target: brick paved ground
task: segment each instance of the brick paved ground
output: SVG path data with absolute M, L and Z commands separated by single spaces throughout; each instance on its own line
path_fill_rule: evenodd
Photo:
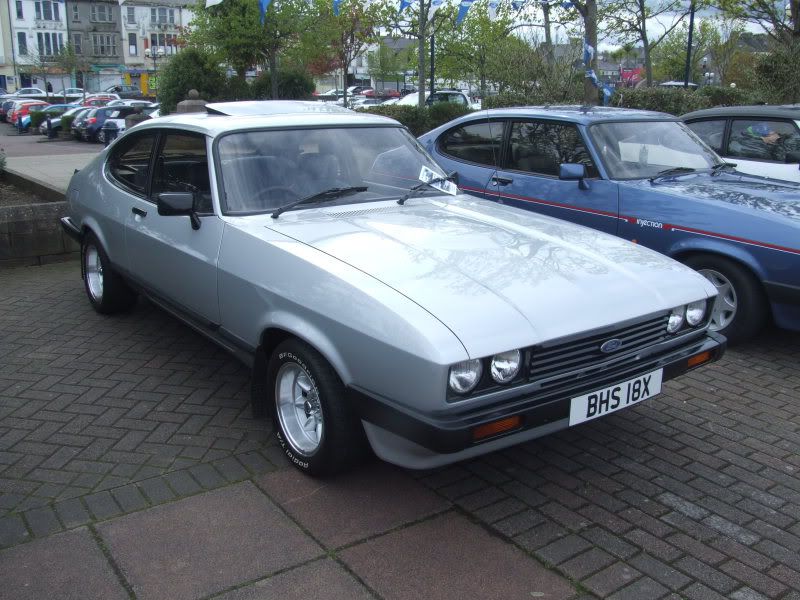
M 663 395 L 631 410 L 537 441 L 456 466 L 411 475 L 497 538 L 512 543 L 568 579 L 589 597 L 632 598 L 748 599 L 771 598 L 800 600 L 800 340 L 797 335 L 773 330 L 753 343 L 729 352 L 724 361 L 667 385 Z M 248 374 L 232 359 L 170 317 L 143 302 L 128 316 L 108 318 L 93 313 L 84 297 L 76 262 L 0 272 L 0 547 L 10 546 L 240 481 L 253 480 L 279 501 L 287 465 L 273 443 L 268 422 L 251 420 L 247 406 Z M 353 564 L 371 559 L 354 551 L 342 555 Z M 387 597 L 378 584 L 370 584 L 371 595 Z M 425 527 L 447 522 L 435 517 Z

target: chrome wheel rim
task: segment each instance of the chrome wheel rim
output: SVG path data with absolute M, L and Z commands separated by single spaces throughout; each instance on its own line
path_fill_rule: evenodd
M 323 419 L 318 390 L 306 370 L 296 363 L 288 363 L 281 366 L 276 376 L 276 393 L 277 412 L 281 427 L 289 443 L 295 451 L 305 456 L 313 455 L 319 448 L 323 432 Z
M 712 309 L 710 325 L 710 329 L 717 331 L 725 328 L 730 325 L 736 315 L 738 305 L 736 292 L 730 280 L 718 271 L 711 269 L 699 269 L 699 273 L 706 277 L 716 288 L 718 293 Z
M 84 270 L 87 286 L 92 299 L 97 302 L 101 302 L 103 297 L 103 268 L 99 252 L 95 246 L 88 246 L 85 251 L 84 256 Z
M 101 130 L 98 134 L 98 141 L 102 143 L 106 142 L 105 141 L 105 133 Z

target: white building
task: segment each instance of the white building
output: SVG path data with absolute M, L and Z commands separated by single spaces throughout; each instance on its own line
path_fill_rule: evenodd
M 68 41 L 67 14 L 67 6 L 65 2 L 46 0 L 6 0 L 8 5 L 9 28 L 12 34 L 11 41 L 13 56 L 11 62 L 13 67 L 15 62 L 18 78 L 17 87 L 35 86 L 45 88 L 44 79 L 36 73 L 42 63 L 58 54 Z M 62 86 L 69 86 L 69 78 L 54 76 L 53 78 L 47 77 L 54 89 L 58 89 Z

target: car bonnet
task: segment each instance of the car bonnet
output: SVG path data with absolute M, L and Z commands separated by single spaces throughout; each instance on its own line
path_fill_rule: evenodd
M 457 335 L 471 356 L 480 356 L 619 323 L 713 295 L 716 291 L 705 278 L 669 258 L 598 231 L 509 207 L 461 196 L 451 200 L 416 198 L 401 207 L 394 202 L 340 206 L 290 212 L 269 223 L 267 227 L 320 250 L 384 282 L 435 316 Z

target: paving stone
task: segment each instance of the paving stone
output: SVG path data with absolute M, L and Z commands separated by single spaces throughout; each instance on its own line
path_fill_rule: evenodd
M 149 505 L 148 501 L 139 491 L 136 486 L 131 484 L 112 490 L 112 495 L 124 513 L 142 509 Z
M 617 562 L 582 582 L 586 588 L 602 597 L 606 597 L 613 593 L 626 587 L 641 575 L 639 571 L 621 562 Z
M 35 537 L 43 537 L 62 530 L 62 527 L 54 511 L 49 507 L 43 507 L 26 511 L 25 518 L 31 531 Z
M 479 527 L 470 523 L 463 517 L 448 513 L 387 534 L 340 551 L 341 559 L 371 588 L 386 600 L 415 598 L 436 598 L 440 600 L 460 600 L 467 598 L 497 599 L 543 597 L 556 599 L 573 597 L 577 594 L 569 583 L 517 549 L 491 536 Z
M 191 476 L 188 471 L 184 470 L 170 472 L 164 475 L 164 478 L 173 490 L 180 496 L 188 496 L 200 492 L 202 488 Z
M 546 563 L 553 565 L 557 565 L 581 552 L 589 548 L 593 545 L 582 537 L 573 534 L 559 539 L 535 551 L 535 555 Z
M 101 598 L 105 600 L 127 600 L 128 594 L 119 582 L 103 554 L 85 527 L 0 551 L 0 562 L 3 573 L 3 597 L 16 600 L 39 600 L 45 598 Z
M 787 590 L 785 585 L 768 576 L 761 573 L 735 560 L 732 560 L 720 565 L 719 569 L 737 580 L 747 584 L 753 589 L 769 597 L 777 597 Z
M 83 505 L 79 498 L 70 498 L 57 503 L 54 506 L 55 510 L 64 526 L 69 529 L 85 524 L 91 521 L 92 517 Z
M 316 598 L 324 598 L 330 600 L 371 600 L 375 597 L 350 574 L 337 564 L 330 560 L 321 560 L 297 567 L 269 578 L 231 591 L 214 598 L 218 600 L 260 600 L 278 598 L 285 600 L 306 600 Z
M 579 580 L 584 578 L 604 568 L 617 561 L 615 557 L 597 548 L 593 548 L 559 565 L 559 570 L 574 579 Z
M 675 567 L 692 577 L 722 594 L 728 594 L 737 588 L 737 582 L 720 571 L 698 560 L 691 557 L 685 557 L 673 563 Z
M 628 562 L 638 570 L 654 579 L 674 591 L 678 590 L 685 586 L 691 582 L 691 578 L 673 568 L 669 565 L 645 553 L 632 557 Z
M 115 501 L 112 495 L 106 491 L 96 493 L 86 496 L 84 500 L 87 506 L 96 519 L 100 520 L 109 518 L 120 514 L 122 511 Z
M 313 479 L 294 469 L 273 472 L 259 478 L 258 483 L 274 500 L 328 548 L 335 548 L 394 528 L 444 510 L 451 506 L 448 502 L 413 480 L 401 470 L 383 463 L 374 463 L 352 473 L 328 480 Z
M 250 483 L 241 483 L 121 517 L 99 525 L 98 529 L 110 552 L 122 569 L 138 598 L 143 600 L 153 598 L 194 598 L 219 592 L 236 585 L 267 576 L 321 555 L 322 549 L 285 517 L 279 509 Z
M 26 541 L 30 539 L 30 535 L 21 517 L 13 515 L 0 518 L 0 547 L 11 546 Z
M 654 580 L 647 577 L 643 577 L 635 582 L 610 595 L 609 600 L 630 600 L 655 599 L 662 598 L 670 591 Z

